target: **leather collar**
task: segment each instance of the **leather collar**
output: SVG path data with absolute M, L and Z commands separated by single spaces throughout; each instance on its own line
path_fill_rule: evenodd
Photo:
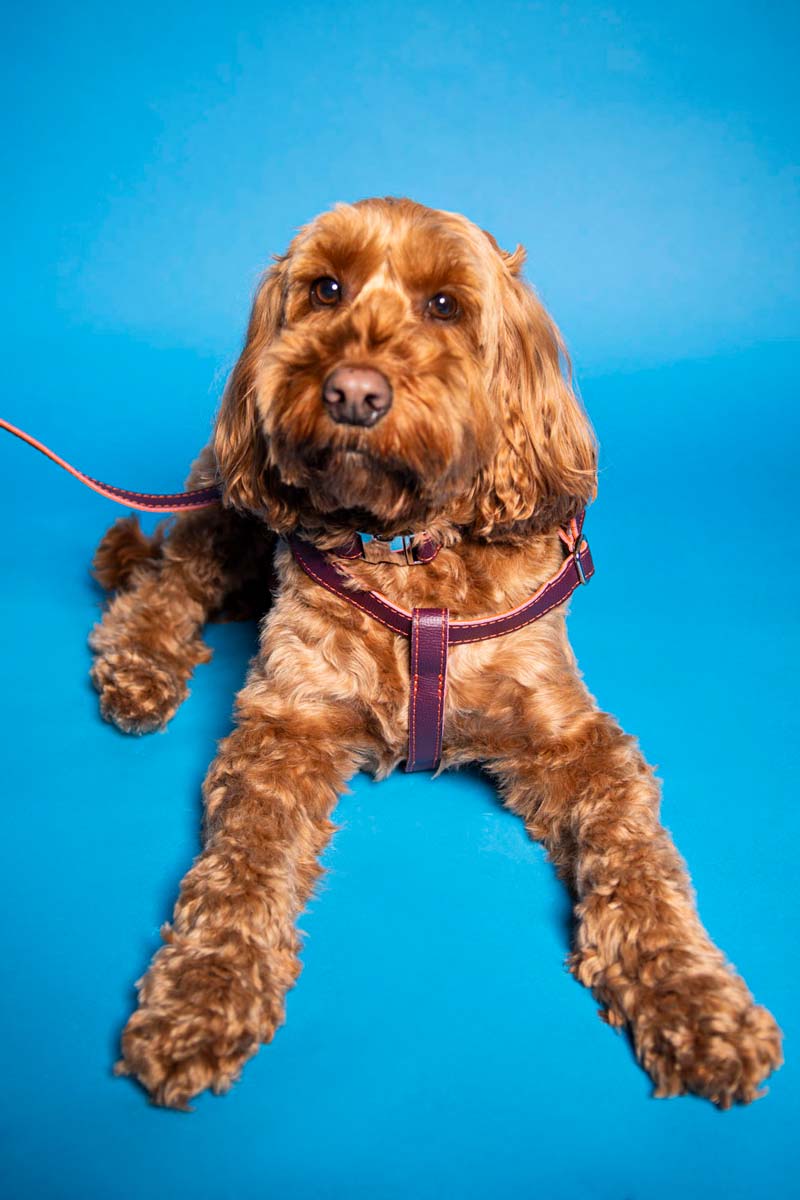
M 362 559 L 369 562 L 403 566 L 424 565 L 433 560 L 439 552 L 440 545 L 427 533 L 400 535 L 390 540 L 384 539 L 366 533 L 354 532 L 347 539 L 329 552 L 337 558 L 351 560 Z

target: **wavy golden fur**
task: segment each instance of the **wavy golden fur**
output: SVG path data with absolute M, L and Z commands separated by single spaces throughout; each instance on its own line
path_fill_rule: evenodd
M 225 500 L 217 508 L 183 515 L 150 543 L 130 520 L 116 524 L 97 551 L 96 575 L 116 592 L 92 638 L 103 715 L 133 733 L 162 727 L 184 697 L 193 666 L 209 657 L 200 635 L 205 620 L 257 611 L 272 585 L 276 596 L 261 625 L 260 649 L 237 701 L 237 727 L 223 742 L 205 783 L 205 848 L 183 881 L 172 924 L 140 987 L 140 1004 L 124 1031 L 121 1071 L 136 1076 L 158 1103 L 180 1107 L 204 1088 L 224 1091 L 283 1020 L 285 994 L 299 973 L 297 918 L 319 874 L 318 858 L 332 831 L 331 813 L 349 777 L 359 768 L 383 777 L 403 761 L 407 748 L 408 644 L 305 576 L 275 535 L 297 530 L 326 550 L 355 528 L 383 536 L 427 528 L 443 547 L 425 568 L 361 560 L 350 568 L 359 585 L 378 589 L 403 607 L 448 607 L 454 619 L 492 615 L 518 605 L 558 569 L 563 556 L 557 531 L 596 493 L 596 448 L 591 428 L 569 382 L 563 345 L 554 324 L 520 275 L 524 252 L 507 253 L 466 218 L 387 198 L 340 206 L 305 227 L 267 273 L 256 295 L 245 346 L 226 390 L 212 441 L 192 469 L 190 486 L 221 481 Z M 756 1098 L 761 1081 L 781 1062 L 779 1030 L 710 940 L 697 917 L 684 864 L 658 820 L 659 788 L 633 739 L 596 706 L 577 672 L 561 608 L 505 638 L 457 647 L 450 656 L 442 768 L 478 762 L 495 778 L 504 801 L 544 845 L 575 899 L 574 975 L 594 991 L 610 1024 L 626 1028 L 659 1096 L 692 1091 L 724 1107 Z M 378 370 L 391 387 L 392 407 L 374 425 L 337 422 L 321 398 L 325 381 L 341 366 Z M 324 276 L 339 281 L 337 304 L 315 304 L 314 282 Z M 440 292 L 456 302 L 454 319 L 438 320 L 429 303 Z

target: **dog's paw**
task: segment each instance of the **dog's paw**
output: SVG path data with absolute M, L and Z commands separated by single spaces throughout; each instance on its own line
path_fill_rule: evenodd
M 723 1110 L 736 1103 L 748 1104 L 762 1095 L 761 1086 L 768 1075 L 782 1064 L 781 1033 L 774 1019 L 764 1007 L 754 1004 L 741 981 L 726 973 L 720 978 L 709 976 L 685 979 L 673 988 L 663 986 L 648 995 L 632 1028 L 638 1056 L 655 1083 L 654 1096 L 666 1097 L 690 1093 L 706 1098 Z
M 141 1008 L 130 1019 L 122 1038 L 123 1058 L 115 1065 L 115 1074 L 135 1076 L 157 1105 L 186 1110 L 191 1099 L 208 1088 L 218 1095 L 227 1091 L 238 1078 L 244 1063 L 257 1051 L 258 1043 L 249 1033 L 210 1029 L 201 1013 L 185 1011 L 176 1022 L 172 1017 Z
M 158 1105 L 186 1110 L 189 1100 L 208 1088 L 218 1095 L 228 1090 L 237 1079 L 245 1062 L 256 1052 L 264 1036 L 259 1027 L 260 1007 L 249 977 L 242 978 L 237 965 L 218 952 L 191 953 L 162 950 L 142 984 L 142 1003 L 130 1018 L 122 1036 L 122 1058 L 115 1068 L 115 1074 L 135 1077 Z
M 155 731 L 166 725 L 188 693 L 187 681 L 169 667 L 143 657 L 122 653 L 99 655 L 92 668 L 91 677 L 100 697 L 100 708 L 103 718 L 125 732 L 140 734 Z

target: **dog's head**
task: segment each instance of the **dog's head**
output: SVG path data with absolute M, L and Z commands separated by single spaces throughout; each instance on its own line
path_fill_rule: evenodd
M 525 252 L 505 253 L 494 239 L 461 216 L 430 209 L 407 200 L 375 199 L 336 207 L 302 230 L 266 275 L 256 296 L 244 349 L 229 382 L 217 422 L 214 447 L 227 503 L 261 514 L 277 532 L 288 532 L 311 515 L 385 534 L 423 527 L 435 520 L 448 520 L 480 536 L 548 529 L 569 519 L 594 496 L 596 452 L 590 425 L 564 374 L 564 353 L 559 334 L 540 302 L 519 276 Z

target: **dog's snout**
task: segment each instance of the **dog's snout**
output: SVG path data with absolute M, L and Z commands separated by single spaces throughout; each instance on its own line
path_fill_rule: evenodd
M 351 425 L 372 426 L 383 417 L 392 405 L 392 389 L 386 377 L 376 369 L 368 367 L 346 366 L 335 369 L 327 378 L 323 386 L 322 397 L 325 408 L 334 421 Z

